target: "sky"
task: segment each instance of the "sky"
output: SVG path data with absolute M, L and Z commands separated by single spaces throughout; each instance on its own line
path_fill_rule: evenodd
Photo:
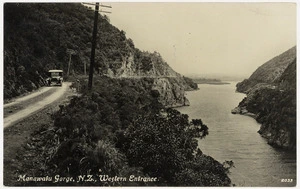
M 292 47 L 296 45 L 296 3 L 239 3 L 229 2 L 225 3 L 177 2 L 152 2 L 148 3 L 142 2 L 121 3 L 111 2 L 103 3 L 112 6 L 112 14 L 108 14 L 111 24 L 126 32 L 126 37 L 132 39 L 136 47 L 142 50 L 151 52 L 155 51 L 159 52 L 165 61 L 176 71 L 185 75 L 198 75 L 202 76 L 217 75 L 223 75 L 248 77 L 262 64 Z

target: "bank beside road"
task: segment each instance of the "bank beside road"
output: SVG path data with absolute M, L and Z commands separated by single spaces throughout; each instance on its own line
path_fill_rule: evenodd
M 35 147 L 31 145 L 32 141 L 36 139 L 32 138 L 33 133 L 48 125 L 52 122 L 51 114 L 59 109 L 59 105 L 68 103 L 71 97 L 75 94 L 70 88 L 71 82 L 64 82 L 63 87 L 48 87 L 42 88 L 38 91 L 26 96 L 17 99 L 13 102 L 4 105 L 4 151 L 3 149 L 4 155 L 3 165 L 4 171 L 4 186 L 12 186 L 19 185 L 17 179 L 19 174 L 26 174 L 34 170 L 41 168 L 38 158 L 38 151 L 35 151 Z M 9 111 L 14 111 L 10 113 Z
M 62 87 L 45 87 L 38 91 L 31 94 L 30 95 L 19 98 L 12 102 L 4 105 L 4 128 L 8 127 L 13 124 L 42 109 L 61 98 L 66 94 L 70 87 L 71 83 L 69 82 L 65 82 Z

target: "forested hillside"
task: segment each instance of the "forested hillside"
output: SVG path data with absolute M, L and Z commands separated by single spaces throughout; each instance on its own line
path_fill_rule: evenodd
M 70 74 L 84 74 L 84 69 L 89 70 L 91 46 L 91 39 L 94 16 L 94 11 L 80 4 L 70 3 L 5 3 L 4 9 L 4 98 L 8 99 L 33 90 L 43 85 L 46 77 L 46 72 L 50 69 L 63 69 L 66 76 L 69 61 L 71 62 L 70 67 Z M 168 76 L 180 78 L 185 88 L 197 87 L 193 83 L 189 86 L 188 81 L 170 68 L 158 52 L 143 52 L 136 48 L 132 40 L 126 38 L 126 33 L 111 25 L 108 17 L 99 15 L 97 43 L 95 62 L 95 73 L 112 77 L 152 76 L 158 76 L 163 77 Z
M 247 92 L 247 97 L 239 104 L 239 108 L 235 109 L 239 113 L 254 113 L 257 121 L 262 124 L 259 133 L 264 137 L 268 139 L 268 143 L 274 146 L 294 150 L 296 149 L 296 48 L 295 46 L 282 54 L 272 59 L 258 68 L 251 76 L 249 79 L 237 84 L 237 91 Z
M 296 57 L 296 46 L 291 48 L 283 53 L 273 58 L 262 65 L 257 69 L 255 71 L 249 78 L 237 84 L 237 91 L 245 93 L 248 93 L 251 89 L 252 88 L 259 83 L 264 84 L 272 84 L 281 77 L 281 76 L 285 70 L 293 61 Z

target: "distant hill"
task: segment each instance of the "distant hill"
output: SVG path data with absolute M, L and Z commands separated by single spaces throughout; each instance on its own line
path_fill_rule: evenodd
M 268 143 L 277 147 L 296 150 L 296 47 L 294 47 L 265 63 L 261 66 L 251 75 L 249 79 L 237 84 L 237 91 L 247 93 L 247 97 L 240 103 L 238 107 L 232 111 L 233 113 L 250 114 L 254 116 L 258 122 L 262 124 L 259 133 L 264 137 L 268 139 Z
M 218 74 L 210 73 L 195 73 L 191 74 L 192 73 L 184 75 L 190 78 L 196 79 L 198 78 L 203 79 L 201 78 L 208 79 L 215 79 L 223 81 L 234 81 L 238 82 L 242 80 L 247 77 L 247 76 L 238 73 L 233 75 L 233 74 L 222 73 Z
M 193 77 L 191 78 L 195 83 L 200 84 L 209 84 L 218 85 L 229 84 L 228 82 L 224 82 L 219 79 L 202 78 L 197 77 Z
M 67 74 L 68 64 L 70 60 L 70 74 L 83 74 L 85 66 L 87 71 L 89 69 L 94 11 L 89 8 L 77 3 L 4 3 L 4 98 L 8 99 L 38 88 L 44 85 L 48 69 L 63 69 Z M 110 77 L 175 77 L 179 79 L 185 89 L 190 90 L 194 84 L 189 85 L 187 80 L 183 78 L 180 74 L 174 71 L 163 59 L 158 52 L 144 52 L 135 47 L 134 42 L 126 37 L 125 31 L 120 30 L 109 23 L 109 18 L 105 16 L 99 15 L 98 26 L 97 46 L 95 60 L 95 73 L 101 75 L 106 75 Z

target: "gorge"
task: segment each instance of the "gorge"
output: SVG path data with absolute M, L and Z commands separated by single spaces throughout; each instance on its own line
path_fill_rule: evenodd
M 72 89 L 76 89 L 77 94 L 70 97 L 67 102 L 59 105 L 59 110 L 42 111 L 15 127 L 3 130 L 6 137 L 10 133 L 15 143 L 15 153 L 6 153 L 11 149 L 6 146 L 5 157 L 4 182 L 6 186 L 236 186 L 296 186 L 296 46 L 290 49 L 262 65 L 247 79 L 239 83 L 224 80 L 199 78 L 193 80 L 178 73 L 166 62 L 159 52 L 142 51 L 136 47 L 133 40 L 126 37 L 126 32 L 112 25 L 108 17 L 99 14 L 93 89 L 88 90 L 86 73 L 90 63 L 92 26 L 94 17 L 94 10 L 78 3 L 6 3 L 4 7 L 4 102 L 10 101 L 45 86 L 46 73 L 50 69 L 63 69 L 66 80 L 73 82 Z M 37 182 L 33 179 L 25 182 L 17 182 L 18 175 L 24 178 L 40 178 L 44 175 L 76 178 L 79 175 L 91 175 L 96 178 L 103 174 L 110 178 L 129 178 L 134 175 L 138 178 L 158 178 L 153 182 L 144 182 L 137 179 L 132 182 L 110 182 L 108 178 L 100 182 Z M 229 54 L 218 46 L 218 51 L 212 49 L 212 57 L 216 52 Z M 15 140 L 15 136 L 24 135 L 25 140 Z M 199 66 L 214 65 L 212 60 Z M 182 65 L 192 65 L 187 61 L 182 61 Z M 30 130 L 34 119 L 34 130 Z M 237 114 L 247 115 L 252 117 L 241 116 Z M 243 47 L 247 53 L 248 47 Z M 137 31 L 140 36 L 144 33 Z M 188 33 L 191 40 L 193 35 Z M 193 49 L 198 49 L 198 44 Z M 150 38 L 157 36 L 146 36 Z

